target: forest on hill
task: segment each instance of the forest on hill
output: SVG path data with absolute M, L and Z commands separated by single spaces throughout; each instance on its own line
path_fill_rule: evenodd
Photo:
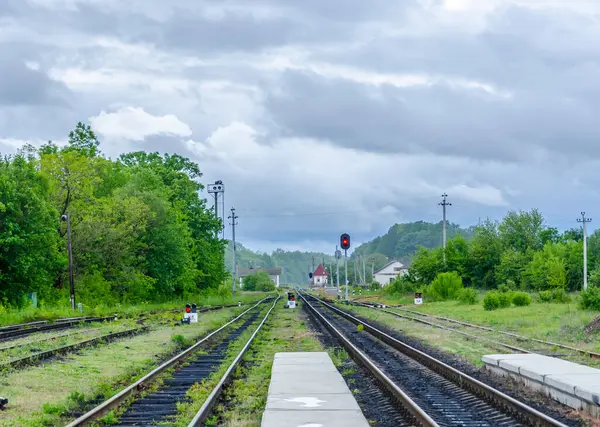
M 215 231 L 220 229 L 220 222 L 199 196 L 203 186 L 198 182 L 202 175 L 198 165 L 178 155 L 138 152 L 123 154 L 116 160 L 106 159 L 100 151 L 98 139 L 89 126 L 79 123 L 70 134 L 66 146 L 60 147 L 50 142 L 37 149 L 32 146 L 24 146 L 17 155 L 0 158 L 0 306 L 23 306 L 28 294 L 34 292 L 42 303 L 68 304 L 67 229 L 61 217 L 67 213 L 70 217 L 75 278 L 78 302 L 94 305 L 172 300 L 200 292 L 216 292 L 227 274 L 223 261 L 224 241 L 215 237 Z
M 436 223 L 431 223 L 423 221 L 418 221 L 406 223 L 396 224 L 391 227 L 385 235 L 377 237 L 371 241 L 356 247 L 352 254 L 353 258 L 360 256 L 366 256 L 375 254 L 379 254 L 383 255 L 389 259 L 394 259 L 399 260 L 405 264 L 410 264 L 411 258 L 420 247 L 431 248 L 441 246 L 442 242 L 442 222 Z M 475 227 L 465 228 L 461 228 L 459 225 L 447 222 L 447 238 L 451 239 L 458 235 L 463 237 L 468 240 L 472 237 L 475 231 Z
M 382 267 L 389 261 L 396 259 L 401 261 L 407 265 L 411 263 L 412 257 L 420 247 L 431 248 L 441 245 L 442 239 L 442 223 L 432 223 L 421 221 L 393 225 L 386 234 L 356 247 L 349 258 L 348 275 L 351 283 L 359 282 L 359 276 L 364 274 L 368 282 L 372 272 Z M 239 267 L 284 267 L 282 279 L 283 283 L 302 285 L 308 282 L 308 274 L 314 262 L 315 268 L 320 263 L 324 263 L 327 270 L 333 275 L 332 280 L 336 280 L 335 258 L 331 255 L 315 252 L 287 251 L 278 249 L 270 254 L 255 252 L 237 243 L 237 262 Z M 459 225 L 448 223 L 447 231 L 449 240 L 458 235 L 468 239 L 474 234 L 474 227 L 463 229 Z M 233 247 L 229 243 L 226 259 L 227 268 L 231 271 L 233 256 Z

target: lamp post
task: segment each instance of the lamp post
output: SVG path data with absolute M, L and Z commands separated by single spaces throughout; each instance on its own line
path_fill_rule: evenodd
M 71 229 L 70 216 L 67 212 L 67 214 L 61 216 L 61 220 L 66 222 L 67 226 L 68 258 L 69 279 L 70 289 L 70 296 L 71 306 L 74 311 L 75 309 L 75 293 L 73 271 L 73 259 L 72 252 L 71 233 Z

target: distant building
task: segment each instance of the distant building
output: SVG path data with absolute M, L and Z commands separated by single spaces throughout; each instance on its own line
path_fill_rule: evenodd
M 373 280 L 379 283 L 384 287 L 398 277 L 407 274 L 408 270 L 401 262 L 397 261 L 391 261 L 379 270 L 373 273 Z
M 245 277 L 262 271 L 267 272 L 271 280 L 272 280 L 276 287 L 279 287 L 280 283 L 280 278 L 282 271 L 282 267 L 268 268 L 252 268 L 254 267 L 246 268 L 241 268 L 237 267 L 237 275 L 239 282 L 240 288 L 243 288 L 243 278 Z
M 328 273 L 322 264 L 321 263 L 313 273 L 313 277 L 311 282 L 311 286 L 316 287 L 325 287 L 328 283 L 328 277 L 329 277 Z

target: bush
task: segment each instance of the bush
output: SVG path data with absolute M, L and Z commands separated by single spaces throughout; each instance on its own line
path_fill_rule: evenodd
M 499 303 L 499 307 L 501 308 L 505 308 L 510 307 L 512 300 L 512 292 L 509 292 L 505 293 L 499 293 L 498 295 Z
M 507 293 L 516 289 L 516 285 L 515 285 L 514 281 L 513 281 L 509 279 L 505 283 L 498 286 L 498 291 L 502 292 L 503 293 Z
M 590 286 L 587 290 L 582 292 L 580 298 L 579 305 L 581 309 L 600 311 L 600 287 Z
M 390 283 L 384 287 L 384 292 L 389 295 L 404 295 L 416 291 L 416 284 L 412 282 L 405 276 L 399 276 Z
M 572 299 L 570 295 L 562 288 L 558 288 L 553 290 L 541 291 L 538 296 L 539 301 L 543 303 L 569 303 Z
M 476 304 L 478 294 L 476 290 L 471 288 L 463 288 L 458 294 L 458 300 L 463 303 L 471 305 Z
M 531 297 L 525 292 L 514 292 L 512 295 L 512 303 L 516 306 L 529 306 L 531 303 Z
M 445 300 L 456 299 L 461 289 L 463 289 L 463 285 L 461 277 L 455 272 L 447 272 L 443 273 L 439 273 L 431 284 L 428 289 L 428 294 L 432 296 L 434 300 Z
M 544 303 L 548 303 L 552 302 L 552 292 L 550 291 L 540 291 L 538 297 L 540 302 Z
M 570 295 L 564 290 L 566 289 L 559 288 L 551 291 L 552 299 L 553 302 L 558 303 L 567 303 L 571 302 L 572 299 Z
M 495 310 L 499 308 L 500 306 L 499 293 L 495 291 L 490 291 L 485 294 L 483 301 L 483 304 L 484 310 L 489 311 Z

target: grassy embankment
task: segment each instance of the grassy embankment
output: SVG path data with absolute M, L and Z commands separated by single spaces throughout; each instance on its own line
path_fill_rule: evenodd
M 531 306 L 504 308 L 492 311 L 485 311 L 480 301 L 474 305 L 466 305 L 456 301 L 428 302 L 419 306 L 413 305 L 409 297 L 395 299 L 383 296 L 369 298 L 370 303 L 376 301 L 395 306 L 400 303 L 408 303 L 405 308 L 433 315 L 445 317 L 494 328 L 503 331 L 516 333 L 530 337 L 600 352 L 600 336 L 596 334 L 584 334 L 583 327 L 600 313 L 579 310 L 575 301 L 569 304 L 532 302 Z M 400 319 L 390 315 L 367 308 L 351 307 L 353 311 L 371 319 L 377 320 L 427 343 L 460 356 L 481 366 L 481 356 L 485 354 L 512 352 L 509 350 L 491 346 L 486 342 L 469 339 L 459 334 L 408 320 Z M 487 334 L 474 330 L 467 330 L 454 324 L 454 327 L 470 333 L 494 338 L 505 343 L 517 346 L 523 345 L 520 341 L 498 334 Z M 551 347 L 536 344 L 541 350 L 552 351 Z M 585 361 L 585 357 L 572 357 L 578 362 Z M 559 353 L 563 350 L 553 349 Z
M 144 375 L 176 351 L 178 345 L 173 339 L 177 334 L 188 340 L 203 336 L 246 308 L 239 307 L 200 314 L 198 325 L 175 325 L 175 315 L 173 325 L 163 327 L 146 334 L 116 341 L 108 345 L 87 349 L 58 360 L 21 370 L 0 373 L 1 394 L 9 399 L 9 404 L 5 411 L 0 412 L 0 426 L 61 426 L 67 423 L 69 413 L 74 409 L 81 407 L 91 400 L 99 398 L 108 398 L 130 383 Z
M 135 316 L 141 313 L 160 311 L 175 309 L 184 309 L 186 303 L 196 303 L 198 307 L 207 306 L 214 306 L 234 304 L 238 302 L 246 303 L 255 301 L 268 295 L 267 293 L 255 292 L 241 292 L 235 297 L 228 297 L 224 298 L 216 296 L 205 297 L 194 300 L 185 300 L 162 303 L 136 304 L 135 305 L 121 304 L 113 306 L 107 306 L 101 305 L 94 307 L 84 306 L 83 313 L 71 310 L 71 308 L 66 306 L 42 308 L 29 307 L 22 309 L 8 309 L 0 306 L 0 326 L 22 323 L 41 320 L 53 320 L 59 318 L 64 318 L 82 316 L 96 316 L 101 317 L 114 315 L 116 312 L 121 317 L 128 317 Z

